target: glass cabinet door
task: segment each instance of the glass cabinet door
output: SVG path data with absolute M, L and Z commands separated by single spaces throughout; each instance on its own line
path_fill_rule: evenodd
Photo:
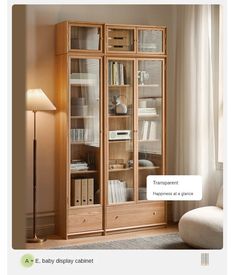
M 146 180 L 148 175 L 153 175 L 160 174 L 162 170 L 162 83 L 162 79 L 163 60 L 144 60 L 142 59 L 138 61 L 138 171 L 139 191 L 138 189 L 139 200 L 146 200 Z
M 107 51 L 110 52 L 133 52 L 135 51 L 135 47 L 134 43 L 135 39 L 135 32 L 134 28 L 121 28 L 107 27 Z
M 138 52 L 149 53 L 162 53 L 164 52 L 163 43 L 163 30 L 153 29 L 138 29 Z
M 102 29 L 100 25 L 96 26 L 88 25 L 90 26 L 80 25 L 71 25 L 70 28 L 70 49 L 73 50 L 81 50 L 94 51 L 98 51 L 102 50 L 101 38 L 102 34 Z
M 112 204 L 123 203 L 134 200 L 134 165 L 133 156 L 134 158 L 133 149 L 133 99 L 134 83 L 133 79 L 134 67 L 134 60 L 113 60 L 109 59 L 108 62 L 108 181 L 107 194 L 108 204 Z
M 91 204 L 99 204 L 100 202 L 101 191 L 100 186 L 100 160 L 101 156 L 100 143 L 100 77 L 101 59 L 89 58 L 70 58 L 70 133 L 70 153 L 71 195 L 71 206 L 83 206 Z

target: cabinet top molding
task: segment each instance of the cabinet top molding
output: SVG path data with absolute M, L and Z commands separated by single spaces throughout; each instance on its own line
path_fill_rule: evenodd
M 167 29 L 167 27 L 163 25 L 157 25 L 139 24 L 116 24 L 112 23 L 96 22 L 81 21 L 77 20 L 69 20 L 60 22 L 56 23 L 58 24 L 64 24 L 66 23 L 72 25 L 89 26 L 100 26 L 117 27 L 134 28 L 146 28 L 163 29 Z

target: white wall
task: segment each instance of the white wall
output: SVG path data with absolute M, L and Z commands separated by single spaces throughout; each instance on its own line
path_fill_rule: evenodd
M 151 6 L 139 5 L 117 5 L 113 6 L 101 5 L 62 5 L 31 5 L 27 7 L 27 88 L 39 87 L 43 89 L 49 98 L 53 101 L 56 93 L 54 83 L 55 78 L 54 55 L 54 25 L 59 22 L 66 20 L 75 20 L 108 23 L 157 25 L 165 25 L 168 29 L 168 53 L 169 51 L 168 66 L 169 70 L 168 75 L 168 99 L 173 90 L 172 90 L 170 78 L 173 66 L 170 65 L 172 57 L 171 36 L 172 38 L 171 25 L 173 6 L 155 5 Z M 54 164 L 55 156 L 55 116 L 51 113 L 38 113 L 38 174 L 38 208 L 39 212 L 49 212 L 54 210 L 54 192 L 56 187 L 55 174 L 56 173 Z M 32 212 L 32 137 L 32 114 L 28 111 L 26 120 L 27 126 L 27 198 L 27 212 Z

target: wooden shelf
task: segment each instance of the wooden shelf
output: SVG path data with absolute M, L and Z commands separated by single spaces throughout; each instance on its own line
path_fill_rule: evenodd
M 74 145 L 84 145 L 82 144 L 87 145 L 89 145 L 87 144 L 94 142 L 92 141 L 79 141 L 77 142 L 72 142 L 69 144 Z
M 92 208 L 99 207 L 102 205 L 99 203 L 96 204 L 84 205 L 71 206 L 71 204 L 69 208 L 71 211 L 72 209 L 85 208 Z
M 155 142 L 159 142 L 160 140 L 161 139 L 157 139 L 153 140 L 140 140 L 137 142 L 141 143 L 150 142 L 148 143 Z
M 142 115 L 138 115 L 139 120 L 140 119 L 153 118 L 160 118 L 160 115 L 154 114 L 150 115 L 152 114 L 145 114 L 147 115 L 140 114 Z
M 144 87 L 149 88 L 153 88 L 161 86 L 158 84 L 143 84 L 145 85 L 138 84 L 138 88 L 139 87 L 143 88 L 141 87 L 146 88 Z
M 109 115 L 109 118 L 129 118 L 132 116 L 130 115 Z
M 108 85 L 109 88 L 125 88 L 132 87 L 132 85 L 130 84 L 124 84 L 122 85 Z
M 160 166 L 151 166 L 143 167 L 139 166 L 138 169 L 141 170 L 149 170 L 160 169 Z
M 128 142 L 132 142 L 132 139 L 129 139 L 125 140 L 109 140 L 109 143 L 114 143 L 112 144 L 117 143 L 121 143 Z
M 77 170 L 73 169 L 72 171 L 72 169 L 70 170 L 71 174 L 86 174 L 97 173 L 97 170 Z
M 84 81 L 79 81 L 78 79 L 76 83 L 75 79 L 73 80 L 70 79 L 69 84 L 72 86 L 94 86 L 96 85 L 95 81 L 88 81 L 90 80 Z
M 127 168 L 113 169 L 109 169 L 109 172 L 121 172 L 124 171 L 122 172 L 127 171 L 133 170 L 133 167 L 129 167 L 131 168 Z
M 89 119 L 96 118 L 94 116 L 71 116 L 71 119 Z
M 162 96 L 142 96 L 138 98 L 141 99 L 158 99 L 158 98 L 162 99 Z

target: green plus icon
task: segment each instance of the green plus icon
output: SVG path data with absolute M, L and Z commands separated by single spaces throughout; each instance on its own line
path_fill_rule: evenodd
M 31 267 L 34 263 L 34 256 L 30 254 L 26 254 L 22 256 L 21 259 L 21 264 L 25 267 Z

